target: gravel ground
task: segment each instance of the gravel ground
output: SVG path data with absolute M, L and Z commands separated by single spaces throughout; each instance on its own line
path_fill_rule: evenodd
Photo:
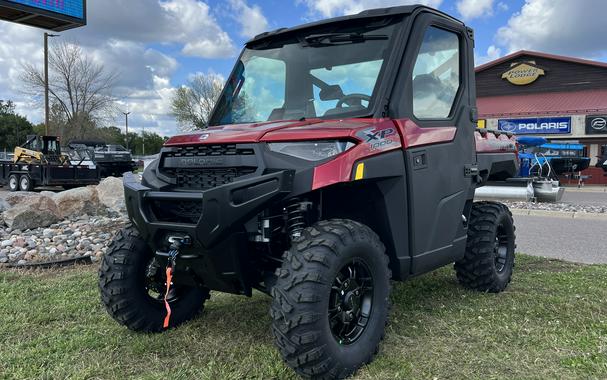
M 10 232 L 6 229 L 0 227 L 0 264 L 11 264 L 22 265 L 41 262 L 51 262 L 60 260 L 80 258 L 90 256 L 92 261 L 97 261 L 107 251 L 107 247 L 111 241 L 115 232 L 121 228 L 128 222 L 124 216 L 85 216 L 75 220 L 67 220 L 49 227 L 25 231 L 14 230 Z
M 603 214 L 607 213 L 607 203 L 600 205 L 579 204 L 563 203 L 545 203 L 523 202 L 514 202 L 508 201 L 503 203 L 505 203 L 512 209 L 537 210 L 565 212 L 593 213 L 592 214 L 598 213 Z

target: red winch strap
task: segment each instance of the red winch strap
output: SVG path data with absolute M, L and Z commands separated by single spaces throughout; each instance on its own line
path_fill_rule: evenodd
M 169 327 L 170 320 L 171 314 L 171 308 L 168 301 L 168 296 L 170 291 L 172 280 L 172 267 L 168 266 L 166 270 L 166 292 L 164 298 L 165 307 L 167 312 L 166 316 L 164 320 L 163 328 L 168 329 Z

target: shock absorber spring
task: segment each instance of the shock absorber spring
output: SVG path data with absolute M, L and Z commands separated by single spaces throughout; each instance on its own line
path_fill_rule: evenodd
M 291 238 L 294 239 L 300 237 L 303 230 L 306 226 L 305 214 L 304 213 L 308 203 L 302 202 L 298 199 L 293 199 L 286 207 L 287 219 L 286 224 L 287 230 Z

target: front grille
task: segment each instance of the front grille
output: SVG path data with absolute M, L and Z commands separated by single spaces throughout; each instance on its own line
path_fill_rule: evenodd
M 170 177 L 175 178 L 177 182 L 175 187 L 186 190 L 206 190 L 234 182 L 236 178 L 254 173 L 257 168 L 243 167 L 237 168 L 216 168 L 194 169 L 165 169 L 165 173 Z
M 255 153 L 253 149 L 247 148 L 242 148 L 233 144 L 223 144 L 221 145 L 204 145 L 181 147 L 174 149 L 170 152 L 165 153 L 164 156 L 169 158 L 172 157 L 186 157 L 209 156 L 221 156 L 250 155 L 254 155 Z
M 224 144 L 198 145 L 167 148 L 162 154 L 160 172 L 171 179 L 175 189 L 190 191 L 204 191 L 234 182 L 240 177 L 256 173 L 258 163 L 255 156 L 256 152 L 250 145 Z
M 202 215 L 202 201 L 180 201 L 170 200 L 166 201 L 160 200 L 155 200 L 151 202 L 152 213 L 153 212 L 158 221 L 163 222 L 196 224 Z

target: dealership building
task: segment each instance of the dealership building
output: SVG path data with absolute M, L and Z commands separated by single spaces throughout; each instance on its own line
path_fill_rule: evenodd
M 600 184 L 607 184 L 607 180 L 602 169 L 594 167 L 598 158 L 607 147 L 607 63 L 528 51 L 520 51 L 476 67 L 477 99 L 480 127 L 511 132 L 521 135 L 543 136 L 551 142 L 576 143 L 585 145 L 586 156 L 591 158 L 591 167 L 582 173 L 585 177 L 587 183 Z

